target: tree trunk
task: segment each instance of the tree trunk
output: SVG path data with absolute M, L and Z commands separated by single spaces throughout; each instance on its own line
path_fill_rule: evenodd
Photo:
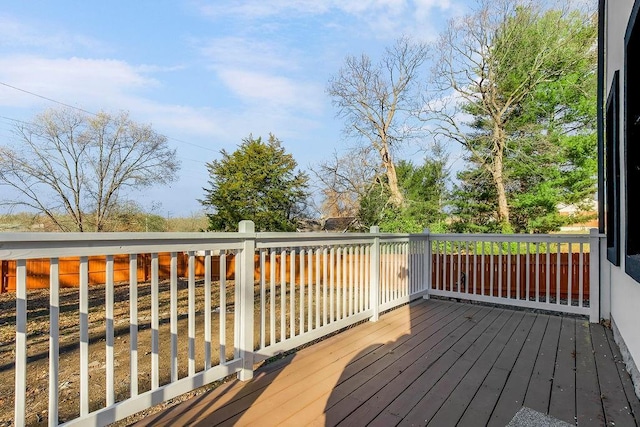
M 391 154 L 388 148 L 387 144 L 383 143 L 380 152 L 383 165 L 386 171 L 390 193 L 391 193 L 390 202 L 396 207 L 402 207 L 404 204 L 404 196 L 400 190 L 395 166 L 392 159 Z
M 404 204 L 404 197 L 401 191 L 400 191 L 396 172 L 395 165 L 391 162 L 387 168 L 387 174 L 391 196 L 390 200 L 393 205 L 397 207 L 402 207 Z
M 502 168 L 494 170 L 494 179 L 496 187 L 498 202 L 498 221 L 504 226 L 510 227 L 510 217 L 505 188 L 503 175 L 502 172 Z M 500 159 L 500 163 L 503 161 Z
M 492 173 L 496 188 L 498 202 L 497 219 L 501 226 L 502 232 L 509 232 L 511 229 L 509 208 L 508 206 L 503 173 L 504 166 L 503 164 L 504 152 L 506 144 L 506 136 L 504 130 L 499 124 L 502 120 L 496 120 L 496 125 L 494 128 L 494 143 L 493 166 Z

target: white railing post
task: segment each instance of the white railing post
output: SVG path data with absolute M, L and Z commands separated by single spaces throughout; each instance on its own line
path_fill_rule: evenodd
M 60 288 L 59 283 L 59 262 L 58 258 L 50 258 L 50 321 L 49 344 L 49 411 L 48 424 L 52 427 L 58 426 L 59 422 L 58 414 L 59 402 L 59 336 L 60 304 L 59 292 Z
M 27 278 L 26 259 L 18 259 L 16 262 L 16 327 L 15 354 L 14 417 L 14 425 L 18 427 L 26 426 L 26 414 L 27 364 Z
M 371 234 L 375 234 L 371 248 L 370 277 L 370 301 L 372 312 L 370 320 L 374 322 L 378 320 L 379 315 L 380 274 L 380 247 L 379 226 L 373 226 L 369 229 Z
M 239 355 L 242 360 L 242 367 L 238 375 L 238 379 L 242 381 L 250 380 L 253 376 L 253 357 L 254 347 L 253 343 L 254 333 L 254 280 L 255 262 L 254 257 L 256 244 L 255 235 L 243 240 L 242 249 L 240 255 L 240 282 L 235 284 L 240 287 L 240 292 L 239 311 L 236 312 L 240 319 L 239 330 Z M 239 223 L 239 233 L 255 233 L 255 226 L 252 221 L 244 220 Z
M 599 323 L 600 319 L 600 239 L 598 229 L 592 228 L 590 231 L 589 246 L 590 244 L 590 262 L 589 269 L 590 289 L 589 291 L 590 323 Z
M 431 273 L 432 261 L 431 246 L 430 231 L 427 227 L 423 231 L 424 236 L 426 237 L 425 244 L 425 248 L 424 259 L 425 265 L 423 269 L 424 273 L 423 282 L 423 286 L 427 292 L 423 295 L 423 299 L 430 299 L 431 279 Z
M 605 236 L 601 236 L 599 241 L 600 255 L 599 263 L 600 303 L 600 319 L 610 320 L 611 316 L 611 263 L 608 262 L 607 255 L 607 242 Z

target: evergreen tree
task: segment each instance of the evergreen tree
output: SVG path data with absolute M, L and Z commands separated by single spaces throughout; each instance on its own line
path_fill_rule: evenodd
M 469 168 L 457 174 L 458 182 L 453 188 L 451 201 L 453 217 L 451 227 L 453 232 L 462 233 L 466 232 L 473 233 L 487 233 L 500 232 L 500 224 L 496 216 L 497 206 L 496 202 L 495 187 L 492 182 L 490 174 L 483 168 L 477 166 L 467 159 Z
M 266 143 L 260 137 L 256 139 L 250 136 L 244 140 L 237 150 L 232 153 L 222 150 L 222 159 L 206 163 L 210 178 L 208 182 L 210 188 L 205 188 L 205 198 L 199 201 L 206 207 L 213 212 L 208 214 L 210 231 L 236 231 L 239 220 L 253 220 L 257 231 L 296 231 L 296 220 L 302 216 L 307 198 L 308 176 L 296 168 L 297 164 L 292 155 L 286 153 L 280 142 L 274 135 L 270 135 Z
M 558 214 L 557 204 L 582 204 L 593 197 L 596 183 L 596 136 L 595 124 L 596 68 L 595 47 L 597 30 L 595 20 L 585 14 L 552 9 L 544 10 L 538 5 L 517 0 L 503 0 L 496 4 L 485 2 L 477 13 L 451 25 L 441 39 L 443 59 L 435 72 L 442 89 L 454 90 L 458 95 L 457 109 L 449 106 L 433 108 L 430 112 L 441 121 L 435 132 L 461 144 L 465 149 L 471 170 L 460 173 L 461 185 L 456 188 L 455 216 L 464 230 L 514 232 L 546 232 L 555 230 L 567 220 Z M 461 111 L 472 118 L 466 123 L 459 123 Z
M 378 225 L 383 232 L 421 232 L 425 227 L 441 230 L 446 216 L 444 209 L 447 199 L 447 192 L 446 187 L 448 180 L 447 157 L 439 146 L 435 147 L 433 157 L 427 157 L 422 165 L 417 166 L 407 161 L 400 161 L 396 166 L 399 184 L 406 204 L 400 209 L 389 202 L 389 189 L 385 176 L 379 176 L 371 183 L 365 196 L 360 199 L 359 222 L 367 227 Z

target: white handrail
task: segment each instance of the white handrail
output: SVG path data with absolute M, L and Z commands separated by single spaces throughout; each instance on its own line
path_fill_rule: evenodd
M 370 233 L 255 233 L 252 222 L 242 221 L 238 233 L 0 233 L 0 261 L 15 261 L 16 313 L 14 425 L 27 425 L 28 364 L 27 346 L 32 337 L 28 336 L 29 262 L 38 259 L 49 259 L 50 315 L 48 350 L 49 384 L 42 389 L 48 389 L 49 423 L 104 425 L 228 375 L 237 374 L 242 381 L 252 378 L 254 363 L 292 349 L 364 320 L 376 321 L 381 312 L 422 297 L 439 296 L 585 315 L 593 322 L 599 321 L 599 265 L 601 236 L 595 230 L 589 235 L 564 235 L 430 234 L 388 234 L 373 226 Z M 60 361 L 66 357 L 60 345 L 60 296 L 62 260 L 71 257 L 79 258 L 79 332 L 77 336 L 80 413 L 60 418 Z M 128 296 L 126 300 L 129 348 L 125 367 L 115 350 L 117 334 L 124 333 L 116 318 L 114 259 L 123 255 L 128 257 Z M 89 266 L 95 257 L 104 260 L 104 343 L 91 341 L 98 311 L 89 302 L 94 283 Z M 105 346 L 103 402 L 90 402 L 90 355 L 100 344 Z M 117 369 L 128 371 L 129 382 L 126 398 L 116 384 Z M 149 282 L 139 279 L 140 255 L 150 256 Z M 185 253 L 188 264 L 183 282 L 179 277 L 178 257 Z M 187 313 L 180 310 L 181 289 L 186 290 Z M 150 349 L 139 348 L 149 332 Z M 167 253 L 169 262 L 160 266 L 160 257 Z M 196 272 L 196 263 L 204 263 L 204 273 Z M 149 377 L 149 384 L 138 382 L 142 374 Z M 140 301 L 149 293 L 149 307 Z M 166 364 L 161 355 L 167 347 Z M 181 337 L 186 337 L 186 345 L 180 346 Z M 215 266 L 219 277 L 214 279 Z

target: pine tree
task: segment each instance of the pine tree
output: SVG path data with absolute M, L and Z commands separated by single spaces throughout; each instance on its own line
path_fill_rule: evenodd
M 208 182 L 210 188 L 205 188 L 205 198 L 199 201 L 212 212 L 207 214 L 210 231 L 235 231 L 240 220 L 251 220 L 255 223 L 256 231 L 296 231 L 296 220 L 300 218 L 304 212 L 307 196 L 308 178 L 306 174 L 296 169 L 297 163 L 291 154 L 287 154 L 279 141 L 274 135 L 270 135 L 266 143 L 259 137 L 255 140 L 251 135 L 244 140 L 237 150 L 232 153 L 221 150 L 222 159 L 206 163 L 210 178 Z

